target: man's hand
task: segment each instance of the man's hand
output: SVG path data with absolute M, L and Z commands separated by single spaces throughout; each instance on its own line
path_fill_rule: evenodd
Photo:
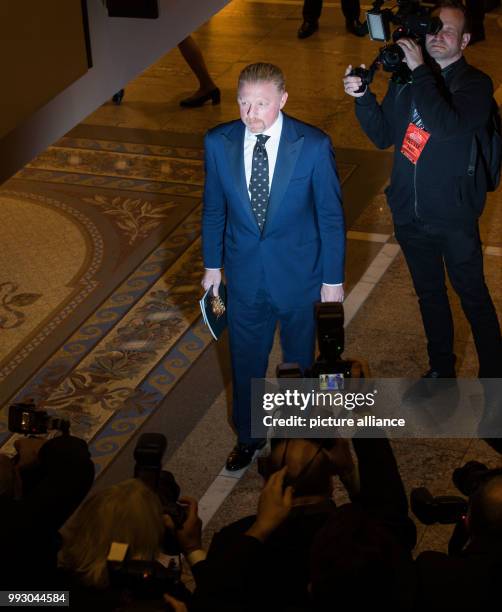
M 423 55 L 421 47 L 417 42 L 412 39 L 406 38 L 402 38 L 397 41 L 397 44 L 402 48 L 405 55 L 405 61 L 411 71 L 415 70 L 416 68 L 424 63 Z
M 260 495 L 256 520 L 246 534 L 254 537 L 263 542 L 268 538 L 271 534 L 286 518 L 291 510 L 292 504 L 293 488 L 289 485 L 284 492 L 283 487 L 284 478 L 286 474 L 287 466 L 284 467 L 272 475 L 267 482 Z
M 343 285 L 336 286 L 332 286 L 323 284 L 321 288 L 321 302 L 343 302 L 344 298 L 344 290 Z
M 30 437 L 24 437 L 16 439 L 14 446 L 18 454 L 17 468 L 22 469 L 28 467 L 38 462 L 38 453 L 47 440 L 45 439 Z
M 358 76 L 348 76 L 352 69 L 352 65 L 348 65 L 343 79 L 344 87 L 345 92 L 349 95 L 357 98 L 363 96 L 366 92 L 367 86 L 364 91 L 359 93 L 357 91 L 362 85 L 362 79 Z M 361 64 L 361 68 L 366 68 L 365 64 Z
M 164 515 L 164 524 L 171 530 L 175 532 L 176 537 L 181 549 L 185 555 L 202 548 L 201 540 L 202 522 L 198 514 L 198 506 L 197 502 L 193 497 L 179 497 L 179 503 L 186 507 L 187 517 L 181 529 L 176 530 L 173 521 L 168 515 Z
M 219 285 L 220 285 L 222 278 L 221 270 L 210 270 L 206 269 L 202 280 L 201 284 L 206 292 L 212 285 L 213 287 L 213 294 L 215 297 L 218 296 Z

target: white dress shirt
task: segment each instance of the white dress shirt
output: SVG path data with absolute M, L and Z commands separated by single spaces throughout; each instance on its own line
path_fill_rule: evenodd
M 280 111 L 277 119 L 263 134 L 270 137 L 265 144 L 268 158 L 269 174 L 269 193 L 271 186 L 275 168 L 282 129 L 283 121 L 283 115 Z M 251 177 L 253 152 L 257 139 L 257 134 L 253 133 L 246 127 L 244 141 L 244 161 L 246 181 L 248 188 L 248 192 L 250 196 L 249 187 Z

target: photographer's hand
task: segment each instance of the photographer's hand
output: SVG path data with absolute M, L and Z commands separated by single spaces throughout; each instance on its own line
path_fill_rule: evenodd
M 418 67 L 424 63 L 423 55 L 421 46 L 414 40 L 409 38 L 402 38 L 397 41 L 397 44 L 402 48 L 405 55 L 405 61 L 411 71 L 415 70 Z
M 359 493 L 359 477 L 358 468 L 353 459 L 350 449 L 350 444 L 348 440 L 343 438 L 336 438 L 335 443 L 330 449 L 323 448 L 323 452 L 333 466 L 333 471 L 337 474 L 344 485 L 351 498 Z
M 350 449 L 350 444 L 348 440 L 344 438 L 337 438 L 334 441 L 334 445 L 330 448 L 323 448 L 322 451 L 325 456 L 329 459 L 335 473 L 342 477 L 352 472 L 355 466 Z
M 293 488 L 289 485 L 284 492 L 283 487 L 284 478 L 286 474 L 287 466 L 284 466 L 282 469 L 276 472 L 270 477 L 262 491 L 259 498 L 257 516 L 255 522 L 245 534 L 264 542 L 279 525 L 287 518 L 292 506 L 292 502 Z
M 45 438 L 23 437 L 18 439 L 13 443 L 18 455 L 17 467 L 20 469 L 26 468 L 38 462 L 38 453 L 47 440 Z
M 187 513 L 187 517 L 181 529 L 177 529 L 175 532 L 178 542 L 185 556 L 196 550 L 200 550 L 202 546 L 201 542 L 202 522 L 198 514 L 198 506 L 197 502 L 193 497 L 179 497 L 179 502 L 186 507 Z M 165 518 L 166 527 L 173 528 L 174 526 L 170 517 Z
M 352 65 L 348 65 L 343 79 L 344 87 L 345 92 L 349 95 L 353 97 L 359 97 L 363 96 L 366 92 L 368 88 L 366 87 L 363 92 L 358 92 L 362 85 L 362 79 L 358 76 L 349 76 L 349 75 L 353 68 Z M 361 68 L 366 68 L 365 64 L 361 64 Z

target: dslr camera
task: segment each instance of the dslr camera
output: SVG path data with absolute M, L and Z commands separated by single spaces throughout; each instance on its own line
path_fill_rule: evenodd
M 134 477 L 140 479 L 158 495 L 162 504 L 165 514 L 169 515 L 177 529 L 182 527 L 186 519 L 186 508 L 177 502 L 180 494 L 180 488 L 171 472 L 162 469 L 162 461 L 167 445 L 166 437 L 159 433 L 145 433 L 140 436 L 136 445 L 134 452 L 135 465 L 134 472 Z M 164 548 L 168 554 L 175 555 L 180 553 L 175 537 L 166 531 Z
M 110 583 L 113 588 L 121 589 L 133 595 L 134 599 L 145 600 L 155 600 L 162 599 L 163 594 L 167 592 L 181 601 L 188 602 L 190 597 L 190 593 L 181 581 L 180 570 L 176 567 L 169 566 L 165 567 L 157 561 L 126 560 L 121 562 L 113 561 L 108 561 L 108 568 Z
M 60 430 L 63 434 L 68 435 L 70 430 L 70 421 L 51 417 L 46 411 L 38 410 L 33 402 L 11 404 L 9 408 L 8 427 L 11 432 L 31 436 L 45 434 L 50 430 Z
M 137 600 L 154 600 L 161 599 L 163 594 L 167 592 L 182 601 L 189 602 L 190 593 L 181 581 L 181 566 L 173 557 L 181 553 L 175 535 L 166 529 L 162 548 L 165 553 L 171 557 L 167 567 L 158 561 L 148 561 L 125 558 L 121 560 L 108 561 L 108 569 L 111 586 L 130 594 Z M 141 435 L 134 450 L 135 465 L 134 470 L 134 477 L 139 479 L 158 495 L 162 504 L 164 513 L 170 516 L 176 528 L 181 528 L 186 518 L 186 509 L 178 503 L 180 488 L 171 472 L 162 469 L 162 461 L 167 445 L 166 437 L 159 433 L 147 433 Z
M 449 544 L 449 554 L 459 554 L 468 539 L 465 520 L 468 509 L 468 498 L 484 483 L 494 476 L 502 474 L 502 468 L 490 469 L 485 465 L 476 461 L 469 461 L 463 467 L 455 469 L 452 475 L 452 480 L 456 488 L 466 497 L 454 496 L 433 496 L 427 488 L 423 487 L 412 489 L 410 496 L 410 504 L 412 512 L 420 522 L 426 525 L 431 525 L 436 523 L 445 524 L 454 524 L 455 528 Z
M 277 368 L 277 378 L 311 378 L 330 377 L 342 379 L 352 377 L 353 361 L 342 359 L 342 354 L 344 350 L 344 312 L 342 303 L 332 302 L 316 302 L 315 307 L 316 331 L 319 354 L 312 366 L 303 372 L 298 364 L 282 363 Z
M 397 0 L 397 8 L 382 8 L 386 0 L 375 0 L 370 11 L 366 13 L 366 20 L 371 40 L 385 42 L 393 41 L 382 47 L 368 70 L 361 68 L 355 68 L 349 76 L 359 76 L 362 80 L 362 86 L 358 92 L 363 92 L 372 79 L 378 65 L 382 65 L 383 70 L 392 73 L 395 80 L 405 83 L 409 77 L 410 72 L 404 61 L 404 52 L 396 42 L 402 38 L 412 38 L 424 47 L 426 34 L 435 34 L 439 32 L 443 25 L 439 17 L 430 15 L 436 6 L 432 3 L 422 3 L 418 0 Z M 391 33 L 391 25 L 396 26 Z

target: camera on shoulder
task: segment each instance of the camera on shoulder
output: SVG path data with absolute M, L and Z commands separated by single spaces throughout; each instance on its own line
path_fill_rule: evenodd
M 443 25 L 439 17 L 431 14 L 435 7 L 435 3 L 426 3 L 419 0 L 398 0 L 396 5 L 391 8 L 382 8 L 386 0 L 375 0 L 370 11 L 366 13 L 369 36 L 371 40 L 379 42 L 392 42 L 381 47 L 378 54 L 368 70 L 361 68 L 354 68 L 348 76 L 359 76 L 362 81 L 362 87 L 355 93 L 362 93 L 371 82 L 377 68 L 381 65 L 384 71 L 393 73 L 393 80 L 400 82 L 408 82 L 411 72 L 404 61 L 404 52 L 396 42 L 403 38 L 411 38 L 424 48 L 426 35 L 439 33 Z

